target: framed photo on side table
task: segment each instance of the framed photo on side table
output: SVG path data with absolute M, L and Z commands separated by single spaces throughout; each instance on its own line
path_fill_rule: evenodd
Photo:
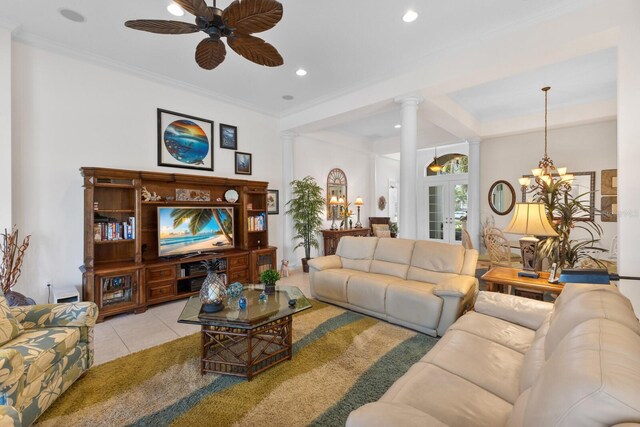
M 213 121 L 157 108 L 158 158 L 158 166 L 214 171 L 213 147 L 213 133 L 214 125 Z
M 267 192 L 267 213 L 270 214 L 279 214 L 279 190 L 272 190 L 268 189 Z
M 220 148 L 226 149 L 237 150 L 238 131 L 236 126 L 229 125 L 220 123 Z
M 236 150 L 235 155 L 235 173 L 242 175 L 252 175 L 252 153 L 237 152 Z

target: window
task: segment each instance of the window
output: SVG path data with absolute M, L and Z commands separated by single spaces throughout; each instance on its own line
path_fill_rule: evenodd
M 433 162 L 426 166 L 426 176 L 447 175 L 464 174 L 468 173 L 468 156 L 460 153 L 452 153 L 437 157 L 438 164 L 442 166 L 442 169 L 438 172 L 434 172 L 429 169 L 429 166 L 433 165 Z

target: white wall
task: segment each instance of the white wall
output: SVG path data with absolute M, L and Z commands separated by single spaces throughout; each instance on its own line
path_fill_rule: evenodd
M 370 201 L 368 213 L 369 212 L 373 214 L 370 216 L 389 216 L 390 209 L 389 202 L 389 185 L 390 181 L 394 181 L 399 184 L 400 180 L 400 162 L 397 160 L 382 156 L 375 156 L 375 199 Z M 383 195 L 387 201 L 387 205 L 383 211 L 378 208 L 378 198 Z M 398 192 L 398 199 L 399 197 L 399 190 Z
M 12 100 L 11 81 L 11 31 L 0 28 L 0 231 L 4 231 L 5 228 L 10 230 L 12 226 L 11 209 L 11 196 L 12 192 L 11 175 L 11 163 L 12 159 L 11 140 L 12 123 L 11 116 L 11 104 Z
M 347 187 L 348 199 L 351 204 L 350 208 L 354 213 L 353 220 L 354 226 L 357 220 L 355 206 L 353 203 L 358 196 L 362 197 L 365 203 L 365 209 L 361 215 L 361 221 L 364 227 L 368 227 L 368 215 L 366 215 L 366 205 L 371 202 L 367 199 L 370 192 L 370 154 L 361 150 L 352 149 L 341 144 L 309 137 L 304 135 L 300 135 L 295 138 L 294 157 L 294 179 L 300 179 L 311 175 L 323 189 L 323 194 L 326 194 L 326 182 L 328 173 L 334 168 L 340 168 L 345 172 L 347 179 Z M 303 248 L 296 249 L 294 260 L 290 260 L 290 265 L 299 265 L 304 253 Z M 322 236 L 319 235 L 320 251 L 318 252 L 312 249 L 311 257 L 323 254 Z M 324 228 L 328 229 L 333 221 L 324 219 Z
M 79 167 L 92 166 L 234 177 L 234 151 L 219 149 L 218 126 L 220 122 L 238 126 L 238 150 L 253 153 L 253 175 L 246 178 L 271 182 L 269 188 L 281 189 L 282 158 L 277 119 L 118 71 L 14 42 L 13 47 L 13 218 L 23 233 L 33 235 L 17 290 L 42 302 L 47 300 L 45 280 L 50 278 L 55 285 L 80 285 L 82 276 L 78 269 L 83 260 L 83 190 Z M 215 121 L 214 158 L 214 172 L 201 172 L 157 166 L 156 108 L 163 108 Z M 281 215 L 270 215 L 270 244 L 282 247 Z
M 497 215 L 491 211 L 488 202 L 488 192 L 492 184 L 498 180 L 507 180 L 515 189 L 517 203 L 522 201 L 518 179 L 523 175 L 531 175 L 531 168 L 536 167 L 544 152 L 544 132 L 540 131 L 516 135 L 483 140 L 480 145 L 481 155 L 481 216 L 483 220 L 489 215 L 493 216 L 496 226 L 501 229 L 505 227 L 512 217 L 512 213 L 502 216 Z M 601 171 L 605 169 L 615 169 L 617 160 L 617 141 L 616 120 L 550 130 L 548 136 L 548 153 L 557 167 L 567 166 L 569 172 L 596 172 L 595 190 L 596 190 L 595 202 L 596 210 L 600 208 L 600 193 Z M 608 249 L 612 239 L 617 233 L 617 223 L 601 223 L 597 215 L 596 220 L 603 228 L 601 246 Z M 571 236 L 577 238 L 581 235 L 576 231 Z

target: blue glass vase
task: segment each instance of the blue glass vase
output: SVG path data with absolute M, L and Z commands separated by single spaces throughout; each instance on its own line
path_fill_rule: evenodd
M 239 309 L 243 310 L 246 309 L 247 305 L 247 300 L 245 296 L 243 295 L 241 295 L 238 301 L 238 305 Z

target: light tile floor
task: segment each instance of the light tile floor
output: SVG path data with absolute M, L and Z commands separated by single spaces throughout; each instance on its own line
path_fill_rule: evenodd
M 179 300 L 150 307 L 145 313 L 137 314 L 125 314 L 109 318 L 95 327 L 95 365 L 101 364 L 132 353 L 164 343 L 199 331 L 199 326 L 176 323 L 178 318 L 187 300 Z M 300 270 L 292 270 L 289 277 L 281 279 L 277 284 L 298 286 L 306 296 L 310 297 L 309 280 L 308 275 Z

